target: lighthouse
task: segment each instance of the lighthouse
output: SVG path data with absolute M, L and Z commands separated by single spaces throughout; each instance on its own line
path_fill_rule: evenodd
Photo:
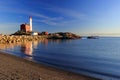
M 32 17 L 30 15 L 30 23 L 29 21 L 30 27 L 31 32 L 32 30 Z
M 32 32 L 32 17 L 30 15 L 29 20 L 29 24 L 25 23 L 26 24 L 21 24 L 20 26 L 20 30 L 26 32 Z

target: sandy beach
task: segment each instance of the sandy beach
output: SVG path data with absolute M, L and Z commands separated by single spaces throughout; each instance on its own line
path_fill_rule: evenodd
M 0 52 L 0 80 L 96 80 L 96 79 L 89 77 L 78 74 L 65 71 L 50 67 L 49 67 L 39 64 L 23 59 L 9 54 L 3 53 L 5 52 Z

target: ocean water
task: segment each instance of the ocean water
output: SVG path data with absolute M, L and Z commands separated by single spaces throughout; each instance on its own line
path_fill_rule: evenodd
M 114 37 L 115 38 L 110 38 L 109 36 L 109 38 L 91 39 L 86 39 L 68 40 L 48 40 L 32 42 L 28 42 L 15 44 L 4 45 L 0 44 L 0 48 L 2 51 L 9 52 L 9 54 L 12 54 L 26 59 L 29 60 L 42 64 L 54 67 L 65 70 L 81 74 L 97 78 L 105 80 L 120 80 L 120 38 Z

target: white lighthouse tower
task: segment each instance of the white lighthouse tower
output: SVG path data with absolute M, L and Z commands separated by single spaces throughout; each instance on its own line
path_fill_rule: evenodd
M 32 17 L 30 15 L 30 29 L 32 32 Z

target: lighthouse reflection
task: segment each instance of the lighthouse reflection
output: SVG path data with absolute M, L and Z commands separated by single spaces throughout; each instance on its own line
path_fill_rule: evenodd
M 33 50 L 32 45 L 33 47 L 32 42 L 25 42 L 21 44 L 21 52 L 22 52 L 27 55 L 32 56 L 32 54 Z

